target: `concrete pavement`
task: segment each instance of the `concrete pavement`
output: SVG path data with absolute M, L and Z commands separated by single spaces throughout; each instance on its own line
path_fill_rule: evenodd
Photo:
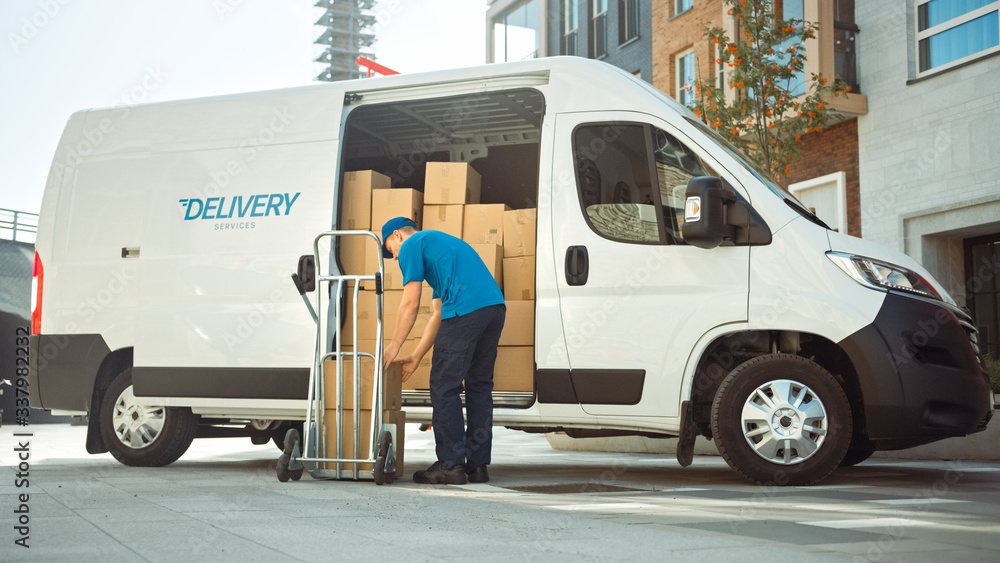
M 735 561 L 753 560 L 994 561 L 1000 556 L 1000 463 L 871 461 L 836 473 L 821 486 L 800 488 L 760 487 L 747 484 L 718 457 L 697 457 L 692 467 L 682 469 L 668 456 L 553 451 L 544 437 L 497 429 L 490 484 L 428 487 L 405 479 L 381 488 L 370 482 L 314 481 L 306 474 L 300 482 L 278 483 L 273 468 L 279 450 L 272 446 L 252 446 L 247 439 L 198 440 L 180 461 L 164 468 L 131 468 L 120 465 L 108 455 L 90 456 L 83 451 L 84 427 L 33 425 L 30 430 L 29 486 L 16 487 L 18 443 L 11 427 L 0 428 L 0 459 L 9 477 L 0 481 L 0 560 L 243 561 L 292 561 L 374 559 L 405 561 L 632 561 L 644 559 Z M 432 436 L 407 425 L 407 475 L 433 461 Z M 17 545 L 17 510 L 28 504 L 29 549 Z M 18 494 L 31 494 L 27 503 L 21 503 Z

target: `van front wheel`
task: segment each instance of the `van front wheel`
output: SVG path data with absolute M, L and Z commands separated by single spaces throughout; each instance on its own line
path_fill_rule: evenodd
M 740 365 L 729 374 L 720 386 L 713 403 L 711 423 L 716 445 L 729 465 L 754 483 L 798 486 L 818 483 L 837 468 L 846 453 L 852 439 L 852 422 L 850 406 L 843 390 L 834 377 L 819 365 L 805 358 L 786 354 L 771 354 L 754 358 Z
M 99 419 L 102 436 L 111 454 L 124 465 L 147 467 L 168 465 L 181 457 L 191 444 L 197 431 L 198 419 L 188 408 L 175 408 L 160 406 L 149 406 L 138 403 L 133 393 L 132 378 L 132 368 L 127 368 L 116 377 L 106 391 L 100 408 Z

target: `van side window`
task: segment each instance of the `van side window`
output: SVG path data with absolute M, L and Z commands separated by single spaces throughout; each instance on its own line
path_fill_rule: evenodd
M 719 177 L 717 173 L 696 155 L 692 150 L 668 133 L 656 128 L 652 129 L 656 167 L 660 198 L 668 238 L 678 243 L 682 243 L 681 226 L 683 222 L 684 207 L 686 198 L 686 187 L 691 178 L 699 176 L 712 176 Z
M 607 238 L 625 242 L 656 244 L 684 244 L 681 229 L 683 218 L 686 186 L 691 178 L 698 176 L 719 176 L 689 148 L 672 135 L 651 125 L 612 122 L 578 127 L 574 135 L 574 154 L 581 205 L 588 223 L 598 233 Z
M 587 221 L 596 232 L 610 239 L 638 243 L 665 243 L 665 236 L 656 208 L 656 182 L 651 164 L 647 127 L 642 125 L 606 123 L 578 127 L 574 135 L 574 153 L 581 204 Z

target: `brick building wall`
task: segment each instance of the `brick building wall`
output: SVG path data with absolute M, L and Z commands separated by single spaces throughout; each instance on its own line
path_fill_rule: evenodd
M 822 131 L 802 135 L 800 144 L 802 160 L 792 166 L 786 185 L 804 181 L 842 171 L 846 173 L 846 204 L 848 235 L 861 237 L 860 187 L 858 133 L 858 121 L 856 117 L 828 127 Z
M 652 48 L 653 86 L 670 95 L 676 97 L 677 80 L 675 57 L 694 48 L 697 68 L 697 77 L 701 78 L 715 76 L 715 54 L 714 47 L 703 34 L 708 26 L 722 26 L 724 13 L 722 0 L 695 0 L 692 8 L 680 14 L 675 14 L 675 2 L 671 0 L 659 0 L 653 2 L 652 15 Z

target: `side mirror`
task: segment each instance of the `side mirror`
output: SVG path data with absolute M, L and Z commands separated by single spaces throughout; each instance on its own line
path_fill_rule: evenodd
M 726 206 L 736 201 L 736 195 L 734 191 L 723 184 L 720 178 L 702 176 L 692 178 L 687 185 L 684 220 L 682 232 L 685 241 L 694 246 L 708 249 L 718 247 L 724 240 L 734 240 L 736 233 L 736 228 L 726 223 Z
M 302 286 L 299 289 L 301 294 L 314 291 L 316 287 L 315 262 L 313 255 L 302 255 L 299 260 L 297 270 L 298 283 Z

